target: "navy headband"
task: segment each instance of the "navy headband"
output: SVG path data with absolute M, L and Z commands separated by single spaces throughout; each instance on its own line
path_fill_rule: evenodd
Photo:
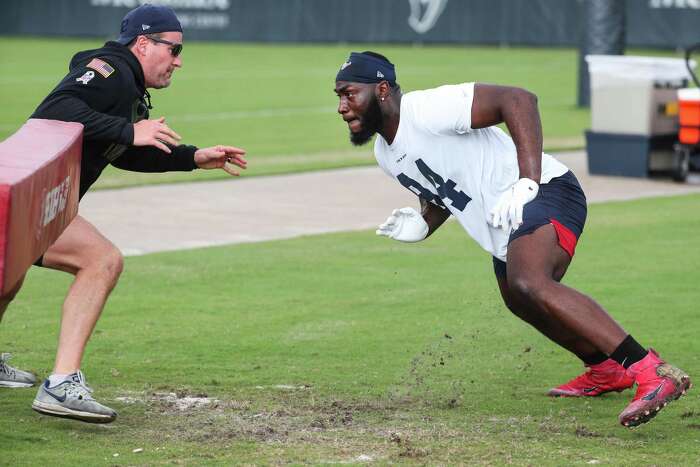
M 336 81 L 341 81 L 365 83 L 378 83 L 382 81 L 388 81 L 391 86 L 395 86 L 396 77 L 394 65 L 386 60 L 384 60 L 366 53 L 362 53 L 352 52 L 349 58 L 341 67 L 336 77 Z

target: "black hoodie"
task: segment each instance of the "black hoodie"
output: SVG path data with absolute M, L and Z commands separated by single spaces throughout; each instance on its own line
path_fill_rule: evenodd
M 143 172 L 190 171 L 196 168 L 194 154 L 197 148 L 193 146 L 182 145 L 172 148 L 172 155 L 151 146 L 139 147 L 132 146 L 134 134 L 133 123 L 149 118 L 150 98 L 146 90 L 142 67 L 131 51 L 126 47 L 116 42 L 108 42 L 101 48 L 77 53 L 71 60 L 68 74 L 37 108 L 31 117 L 83 123 L 84 127 L 80 187 L 81 198 L 108 164 L 127 170 Z

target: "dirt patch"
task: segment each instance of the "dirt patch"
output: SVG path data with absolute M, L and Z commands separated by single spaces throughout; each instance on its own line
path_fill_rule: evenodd
M 418 403 L 429 406 L 443 408 L 455 408 L 462 405 L 465 389 L 463 375 L 451 378 L 445 376 L 457 362 L 466 357 L 462 345 L 465 337 L 456 337 L 449 333 L 445 333 L 411 360 L 407 373 L 388 393 L 387 397 L 390 403 Z
M 460 336 L 450 332 L 439 334 L 417 355 L 408 361 L 404 373 L 385 394 L 347 399 L 335 399 L 319 395 L 318 390 L 310 385 L 281 383 L 249 388 L 249 392 L 237 399 L 228 399 L 218 388 L 213 395 L 195 389 L 158 387 L 156 391 L 122 394 L 117 401 L 135 407 L 130 418 L 136 421 L 140 435 L 154 444 L 191 443 L 224 449 L 242 442 L 263 443 L 271 448 L 290 447 L 319 455 L 308 457 L 312 463 L 423 462 L 437 455 L 436 446 L 462 446 L 468 439 L 470 443 L 487 442 L 489 433 L 507 431 L 521 432 L 523 426 L 536 428 L 538 421 L 530 419 L 502 419 L 491 421 L 479 420 L 465 426 L 460 415 L 465 393 L 465 366 L 469 361 L 469 351 L 479 338 L 479 332 L 473 330 Z M 575 427 L 569 424 L 556 431 L 570 434 Z M 583 427 L 576 436 L 597 436 Z M 529 356 L 532 352 L 526 347 L 521 353 Z M 335 458 L 327 458 L 330 451 Z M 143 417 L 135 416 L 141 410 Z
M 591 438 L 595 438 L 602 437 L 604 436 L 599 433 L 595 432 L 589 429 L 582 425 L 578 425 L 575 429 L 575 435 L 578 437 Z
M 116 400 L 128 404 L 144 403 L 151 404 L 157 404 L 168 407 L 178 411 L 184 411 L 194 409 L 200 409 L 209 406 L 218 407 L 221 401 L 217 399 L 209 397 L 205 394 L 189 395 L 172 392 L 164 393 L 154 392 L 143 396 L 129 396 L 129 395 L 117 397 Z
M 334 459 L 323 458 L 323 463 L 366 463 L 402 459 L 421 459 L 430 455 L 429 447 L 431 440 L 461 437 L 459 430 L 449 428 L 441 422 L 423 417 L 404 402 L 394 404 L 385 398 L 370 400 L 322 400 L 312 393 L 312 388 L 277 389 L 273 386 L 268 387 L 273 390 L 265 395 L 264 401 L 228 400 L 220 396 L 214 397 L 200 392 L 183 390 L 124 394 L 116 398 L 120 402 L 143 410 L 143 416 L 137 423 L 140 436 L 155 445 L 184 442 L 202 445 L 212 444 L 220 448 L 243 442 L 260 442 L 276 446 L 293 446 L 327 453 L 330 446 L 338 457 Z M 133 413 L 130 418 L 134 420 L 139 419 Z
M 425 448 L 416 447 L 408 436 L 401 433 L 394 432 L 389 435 L 390 442 L 395 444 L 400 447 L 398 454 L 399 457 L 414 458 L 419 458 L 428 456 L 430 454 L 430 450 Z

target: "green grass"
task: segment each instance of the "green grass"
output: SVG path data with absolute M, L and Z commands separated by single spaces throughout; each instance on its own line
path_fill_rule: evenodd
M 582 369 L 579 362 L 509 314 L 500 302 L 489 259 L 455 223 L 448 223 L 425 244 L 405 245 L 377 238 L 370 232 L 310 236 L 297 239 L 127 258 L 124 276 L 110 300 L 89 347 L 83 367 L 99 398 L 118 409 L 120 417 L 113 425 L 97 426 L 39 416 L 28 408 L 36 390 L 0 390 L 0 465 L 68 465 L 248 464 L 361 462 L 363 454 L 380 463 L 453 464 L 586 465 L 593 461 L 616 465 L 686 465 L 700 462 L 700 403 L 695 389 L 646 425 L 630 431 L 617 425 L 617 416 L 631 398 L 631 391 L 590 400 L 550 399 L 542 395 L 550 386 L 567 380 Z M 700 374 L 697 346 L 697 274 L 700 195 L 592 205 L 587 228 L 565 282 L 597 298 L 643 345 L 650 345 L 694 376 Z M 0 326 L 0 349 L 15 351 L 17 365 L 44 375 L 51 369 L 60 305 L 70 278 L 62 273 L 32 268 L 23 290 Z M 159 393 L 181 396 L 206 394 L 220 402 L 197 410 L 179 411 Z M 137 399 L 131 404 L 117 397 Z
M 575 107 L 577 52 L 571 49 L 371 45 L 286 45 L 209 43 L 186 43 L 183 69 L 177 72 L 170 88 L 153 92 L 153 117 L 166 116 L 171 126 L 183 136 L 185 142 L 198 145 L 230 144 L 245 147 L 249 151 L 250 175 L 280 173 L 374 163 L 370 147 L 352 149 L 348 140 L 347 128 L 336 113 L 337 99 L 333 91 L 335 73 L 350 51 L 372 49 L 385 53 L 397 66 L 399 81 L 405 91 L 467 81 L 476 81 L 515 85 L 530 89 L 539 95 L 547 150 L 583 146 L 582 131 L 589 123 L 589 112 Z M 80 40 L 3 37 L 0 43 L 0 102 L 4 103 L 0 123 L 0 141 L 14 132 L 65 74 L 70 59 L 76 51 L 101 46 L 100 40 Z M 111 187 L 226 177 L 222 171 L 204 171 L 194 174 L 137 174 L 108 169 L 96 186 Z

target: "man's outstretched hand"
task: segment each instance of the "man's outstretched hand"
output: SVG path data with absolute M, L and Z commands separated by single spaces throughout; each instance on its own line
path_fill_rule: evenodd
M 154 120 L 142 120 L 134 124 L 134 135 L 133 146 L 154 146 L 170 155 L 171 149 L 167 146 L 178 146 L 181 137 L 166 124 L 164 116 Z
M 246 169 L 247 162 L 244 156 L 246 151 L 238 147 L 218 145 L 213 147 L 199 149 L 195 152 L 194 159 L 195 163 L 199 168 L 206 169 L 213 169 L 220 168 L 232 175 L 237 177 L 241 173 L 235 168 L 236 166 L 242 169 Z

